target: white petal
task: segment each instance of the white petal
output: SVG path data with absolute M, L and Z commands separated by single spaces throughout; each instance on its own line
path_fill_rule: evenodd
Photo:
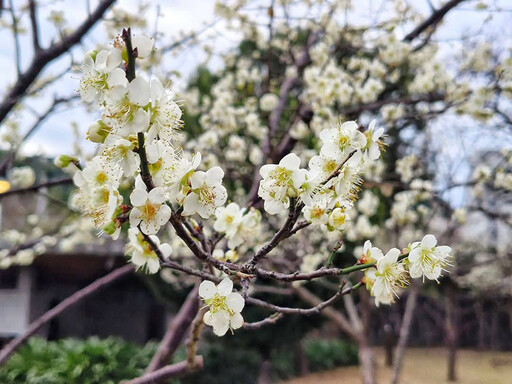
M 137 207 L 137 206 L 141 206 L 145 205 L 148 197 L 148 195 L 147 191 L 143 190 L 144 189 L 135 188 L 130 195 L 130 200 L 132 204 L 133 205 Z
M 150 87 L 148 81 L 141 77 L 138 77 L 132 80 L 128 86 L 128 97 L 131 103 L 141 106 L 144 106 L 148 104 L 150 99 Z
M 419 261 L 421 257 L 422 251 L 420 248 L 416 248 L 411 251 L 410 252 L 408 258 L 410 262 L 415 263 Z
M 227 295 L 226 299 L 226 303 L 231 310 L 236 313 L 237 313 L 241 312 L 244 307 L 245 303 L 245 301 L 242 296 L 238 293 L 234 292 Z
M 224 172 L 221 167 L 217 166 L 214 166 L 206 172 L 206 183 L 211 186 L 221 183 L 224 176 Z
M 156 78 L 151 80 L 151 98 L 153 102 L 154 102 L 160 98 L 164 93 L 164 88 L 162 84 L 159 79 Z
M 118 86 L 121 86 L 126 87 L 128 83 L 125 72 L 120 68 L 115 68 L 110 74 L 107 81 L 108 87 L 111 88 Z
M 156 218 L 158 224 L 163 225 L 169 221 L 172 212 L 170 207 L 165 204 L 162 204 L 159 209 Z
M 212 281 L 205 280 L 200 284 L 199 289 L 199 295 L 205 300 L 213 298 L 213 297 L 217 291 L 217 289 L 215 285 Z
M 135 227 L 140 223 L 141 219 L 142 213 L 139 209 L 135 208 L 134 208 L 130 211 L 129 220 L 130 226 Z
M 222 296 L 226 296 L 230 294 L 231 293 L 233 288 L 233 284 L 231 280 L 227 277 L 221 281 L 217 287 L 218 294 Z
M 148 56 L 151 52 L 153 45 L 153 40 L 151 37 L 144 35 L 136 35 L 132 37 L 132 42 L 133 48 L 137 48 L 138 57 L 142 59 Z
M 198 172 L 194 172 L 194 173 L 190 178 L 191 185 L 192 189 L 196 189 L 201 187 L 204 183 L 206 177 L 206 173 L 202 171 L 196 171 Z
M 164 258 L 168 258 L 172 253 L 172 249 L 171 245 L 167 243 L 162 243 L 159 248 Z
M 146 263 L 148 272 L 152 274 L 153 274 L 157 273 L 160 269 L 160 263 L 158 259 L 149 258 Z
M 432 234 L 428 234 L 424 236 L 421 242 L 421 247 L 424 249 L 431 249 L 436 246 L 437 242 L 436 238 Z
M 283 157 L 279 163 L 279 166 L 284 167 L 288 169 L 298 169 L 300 166 L 301 161 L 299 157 L 295 154 L 291 153 Z
M 230 322 L 230 327 L 233 329 L 238 329 L 242 327 L 244 323 L 244 319 L 243 318 L 239 313 L 236 313 L 231 317 Z
M 210 311 L 208 311 L 204 314 L 203 318 L 203 322 L 207 325 L 212 326 L 212 319 L 213 317 Z
M 151 190 L 148 195 L 149 200 L 153 203 L 158 204 L 162 204 L 166 199 L 165 193 L 163 188 L 159 187 L 156 187 Z
M 263 165 L 260 169 L 259 172 L 263 179 L 265 179 L 268 175 L 271 172 L 276 169 L 277 165 L 273 164 L 265 164 L 267 165 Z

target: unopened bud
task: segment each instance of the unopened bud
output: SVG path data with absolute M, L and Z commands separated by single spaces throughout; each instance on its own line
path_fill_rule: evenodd
M 72 156 L 66 155 L 61 155 L 56 158 L 55 157 L 54 164 L 59 168 L 64 168 L 68 167 L 71 163 L 76 164 L 79 162 L 77 158 Z
M 100 120 L 93 124 L 88 128 L 86 136 L 89 141 L 96 143 L 103 143 L 105 140 L 108 134 L 110 133 L 111 129 L 107 126 Z
M 115 233 L 118 227 L 117 226 L 114 222 L 110 222 L 110 223 L 103 227 L 103 232 L 106 234 L 111 236 L 112 235 Z

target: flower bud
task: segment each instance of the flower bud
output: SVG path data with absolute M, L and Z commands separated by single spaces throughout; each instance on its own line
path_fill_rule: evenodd
M 95 143 L 103 143 L 110 132 L 112 130 L 107 126 L 100 120 L 91 125 L 88 129 L 86 135 L 87 139 Z
M 78 164 L 78 159 L 75 157 L 67 155 L 62 155 L 55 158 L 54 163 L 58 168 L 64 168 L 68 167 L 71 163 Z
M 108 235 L 111 236 L 115 233 L 118 227 L 117 226 L 114 222 L 110 222 L 110 223 L 103 227 L 103 232 Z

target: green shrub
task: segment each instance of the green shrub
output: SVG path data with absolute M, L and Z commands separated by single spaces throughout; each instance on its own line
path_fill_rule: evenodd
M 325 371 L 340 366 L 354 365 L 358 364 L 358 351 L 357 347 L 354 343 L 342 340 L 334 339 L 335 340 L 315 339 L 305 343 L 305 350 L 309 365 L 309 369 L 312 371 Z
M 114 384 L 142 375 L 156 350 L 156 343 L 149 343 L 143 347 L 115 338 L 99 339 L 94 337 L 86 340 L 70 339 L 48 342 L 38 338 L 31 339 L 26 345 L 22 346 L 0 370 L 0 384 Z M 183 384 L 238 383 L 251 384 L 257 382 L 261 360 L 261 350 L 257 348 L 237 345 L 234 340 L 222 340 L 215 339 L 215 343 L 202 343 L 198 351 L 204 358 L 204 368 L 199 372 L 171 381 L 172 384 Z M 311 371 L 327 370 L 340 365 L 357 364 L 357 347 L 353 344 L 339 340 L 311 340 L 304 345 Z M 272 349 L 270 356 L 273 366 L 273 376 L 276 381 L 295 376 L 295 360 L 294 351 L 282 346 Z M 181 347 L 174 356 L 174 363 L 186 359 L 185 348 Z
M 21 347 L 17 353 L 0 370 L 0 383 L 5 384 L 67 384 L 71 383 L 84 384 L 117 384 L 121 381 L 138 376 L 143 373 L 156 349 L 156 344 L 150 343 L 142 347 L 115 338 L 99 339 L 94 337 L 86 340 L 67 339 L 51 342 L 36 338 L 29 340 L 28 344 Z

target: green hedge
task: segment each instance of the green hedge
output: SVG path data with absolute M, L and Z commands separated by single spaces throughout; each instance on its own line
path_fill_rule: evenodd
M 115 338 L 100 339 L 93 337 L 86 340 L 66 339 L 50 342 L 37 338 L 30 339 L 28 344 L 21 347 L 17 353 L 0 370 L 0 383 L 5 384 L 94 384 L 98 383 L 107 384 L 117 384 L 121 381 L 135 377 L 143 373 L 156 349 L 156 344 L 148 343 L 144 348 Z
M 0 384 L 115 384 L 141 375 L 149 363 L 157 347 L 157 343 L 149 343 L 143 347 L 115 338 L 99 339 L 94 337 L 86 340 L 68 339 L 50 342 L 37 338 L 31 339 L 27 345 L 22 346 L 0 371 Z M 201 345 L 198 352 L 204 357 L 204 369 L 196 373 L 172 381 L 172 384 L 240 383 L 249 384 L 257 382 L 261 359 L 259 351 L 255 349 L 230 346 L 218 341 Z M 320 371 L 343 365 L 357 364 L 357 347 L 353 344 L 338 340 L 311 340 L 305 343 L 305 350 L 311 371 Z M 282 348 L 274 348 L 270 356 L 273 364 L 273 375 L 276 381 L 288 378 L 296 375 L 294 350 Z M 185 351 L 182 347 L 176 353 L 174 361 L 182 361 L 185 357 Z
M 357 347 L 354 343 L 337 340 L 314 339 L 305 343 L 305 350 L 309 365 L 310 370 L 314 372 L 328 370 L 340 366 L 354 365 L 358 364 L 358 351 Z

